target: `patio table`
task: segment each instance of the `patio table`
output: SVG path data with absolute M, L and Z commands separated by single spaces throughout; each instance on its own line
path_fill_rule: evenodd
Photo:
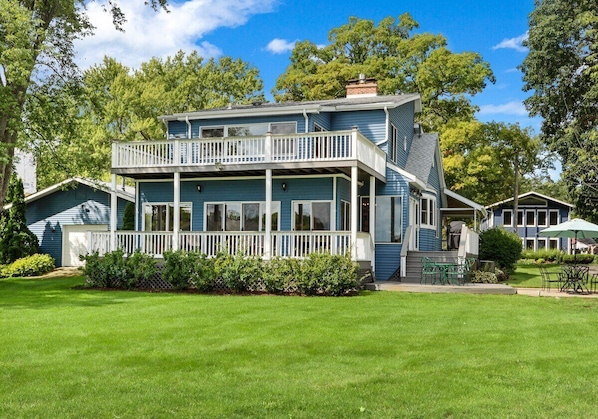
M 444 285 L 448 283 L 449 282 L 448 273 L 452 267 L 456 266 L 458 264 L 455 262 L 435 262 L 435 264 L 438 268 L 441 274 L 441 284 Z
M 562 267 L 564 282 L 561 288 L 561 292 L 585 293 L 589 294 L 589 290 L 587 286 L 588 282 L 589 271 L 589 267 L 586 265 L 566 265 Z

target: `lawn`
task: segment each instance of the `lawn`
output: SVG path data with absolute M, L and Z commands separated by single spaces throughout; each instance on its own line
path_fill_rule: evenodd
M 542 284 L 542 280 L 539 269 L 538 264 L 517 264 L 515 272 L 510 275 L 507 283 L 512 286 L 530 288 L 541 288 Z M 560 271 L 560 266 L 555 264 L 553 265 L 548 265 L 547 267 L 549 271 Z
M 368 292 L 345 298 L 253 296 L 215 296 L 162 293 L 117 292 L 72 289 L 83 280 L 78 278 L 0 280 L 0 417 L 132 417 L 500 417 L 598 417 L 598 332 L 598 300 L 591 299 L 477 295 Z

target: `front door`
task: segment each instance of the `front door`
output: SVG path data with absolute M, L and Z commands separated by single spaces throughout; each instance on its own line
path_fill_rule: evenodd
M 409 197 L 409 224 L 412 228 L 412 233 L 410 239 L 410 250 L 419 250 L 419 244 L 420 222 L 420 218 L 419 203 L 416 199 Z

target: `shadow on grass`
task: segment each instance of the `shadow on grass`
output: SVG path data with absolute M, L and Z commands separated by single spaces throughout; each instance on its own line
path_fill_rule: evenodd
M 20 278 L 0 280 L 0 309 L 45 309 L 51 307 L 56 308 L 62 306 L 94 307 L 117 304 L 121 304 L 127 300 L 135 299 L 141 297 L 135 293 L 126 291 L 114 291 L 106 292 L 81 288 L 85 281 L 83 275 L 65 278 Z

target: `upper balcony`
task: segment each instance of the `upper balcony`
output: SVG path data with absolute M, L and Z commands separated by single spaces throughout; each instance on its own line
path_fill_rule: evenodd
M 369 175 L 385 181 L 386 163 L 386 154 L 371 141 L 361 134 L 357 129 L 347 131 L 334 131 L 311 133 L 256 136 L 250 137 L 200 138 L 136 142 L 113 142 L 112 159 L 112 173 L 137 178 L 149 178 L 162 176 L 177 171 L 184 175 L 220 176 L 261 174 L 266 169 L 272 169 L 284 173 L 328 173 L 341 172 L 350 173 L 350 168 L 356 166 Z

